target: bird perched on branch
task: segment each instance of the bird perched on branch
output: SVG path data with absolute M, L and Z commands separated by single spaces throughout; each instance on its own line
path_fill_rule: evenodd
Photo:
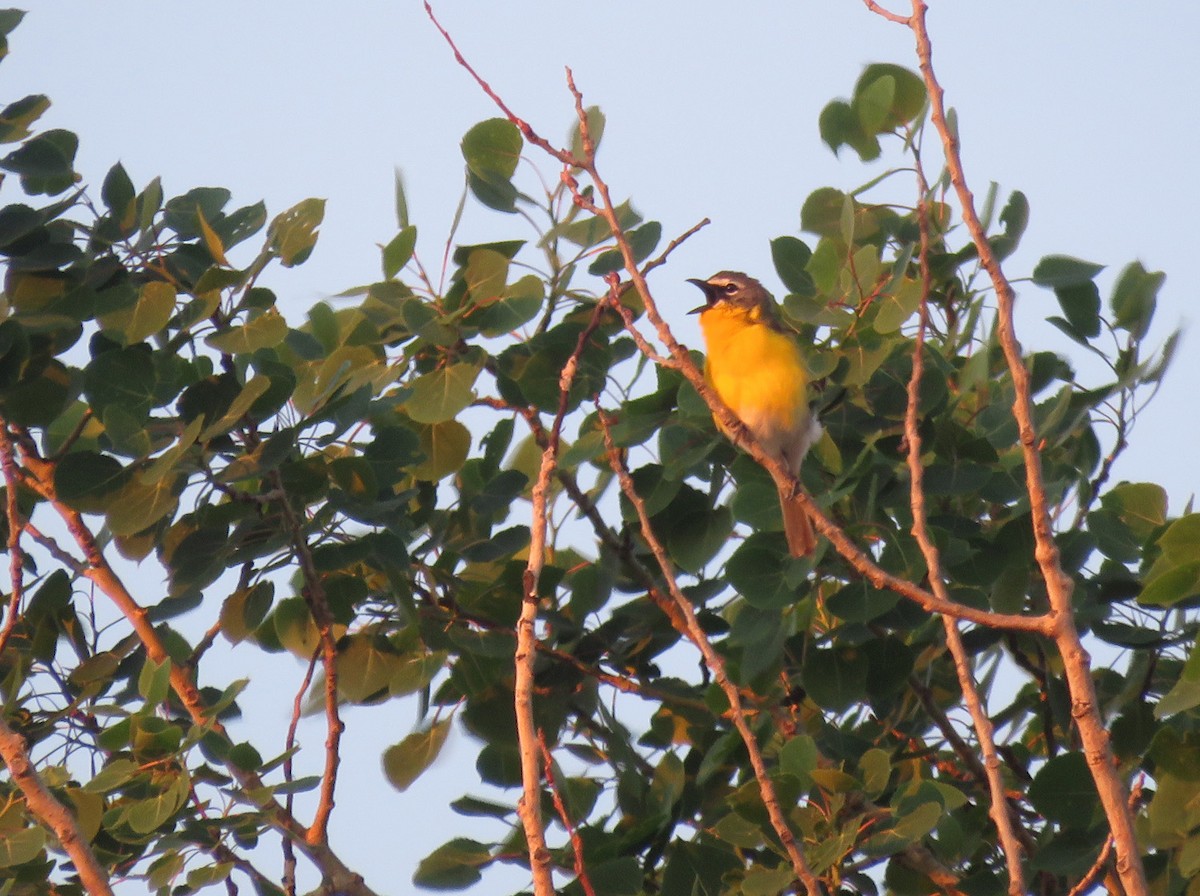
M 798 475 L 802 461 L 809 448 L 821 435 L 821 428 L 811 412 L 807 394 L 808 377 L 803 358 L 792 336 L 781 326 L 773 298 L 757 280 L 739 272 L 722 271 L 705 280 L 688 280 L 704 292 L 707 303 L 689 313 L 698 313 L 707 349 L 705 377 L 717 394 L 750 431 L 764 450 L 778 458 L 793 475 Z M 802 557 L 813 552 L 816 542 L 812 526 L 789 482 L 773 474 L 779 494 L 785 534 L 791 556 Z

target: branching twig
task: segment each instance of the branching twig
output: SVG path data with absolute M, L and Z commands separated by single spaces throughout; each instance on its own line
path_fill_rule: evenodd
M 59 549 L 59 554 L 106 596 L 128 621 L 152 662 L 160 664 L 169 661 L 171 686 L 193 722 L 228 740 L 228 734 L 223 724 L 209 713 L 188 668 L 172 661 L 162 638 L 151 621 L 147 610 L 139 604 L 112 567 L 81 515 L 58 499 L 53 482 L 54 465 L 40 457 L 32 440 L 18 430 L 14 434 L 27 472 L 26 483 L 45 499 L 59 516 L 86 560 L 80 562 Z M 260 777 L 228 760 L 224 767 L 238 783 L 246 797 L 252 800 L 275 830 L 300 845 L 305 855 L 320 871 L 328 887 L 358 896 L 375 896 L 360 875 L 348 868 L 325 842 L 312 842 L 307 837 L 307 828 L 274 799 Z
M 932 48 L 926 23 L 927 3 L 923 0 L 912 0 L 912 14 L 904 23 L 914 34 L 919 65 L 930 103 L 930 116 L 942 143 L 950 179 L 959 200 L 962 218 L 994 289 L 998 307 L 998 336 L 1014 386 L 1013 415 L 1018 427 L 1032 517 L 1036 559 L 1044 581 L 1050 603 L 1048 635 L 1054 638 L 1063 659 L 1073 713 L 1084 748 L 1084 753 L 1115 841 L 1118 873 L 1128 896 L 1143 896 L 1149 891 L 1124 784 L 1116 768 L 1110 742 L 1101 718 L 1088 655 L 1076 628 L 1071 601 L 1073 582 L 1062 566 L 1053 531 L 1033 416 L 1030 376 L 1015 332 L 1014 311 L 1015 295 L 974 206 L 974 198 L 966 182 L 957 136 L 947 123 L 943 90 L 933 69 Z
M 551 855 L 546 845 L 541 814 L 540 764 L 537 745 L 539 736 L 533 718 L 534 665 L 537 641 L 536 624 L 539 601 L 538 586 L 545 559 L 549 484 L 557 466 L 561 429 L 569 404 L 569 395 L 582 354 L 601 320 L 605 304 L 597 303 L 588 324 L 580 334 L 576 347 L 561 371 L 559 382 L 559 405 L 543 451 L 538 476 L 532 491 L 532 512 L 529 557 L 523 580 L 523 601 L 517 628 L 515 659 L 514 699 L 521 760 L 523 792 L 516 808 L 525 832 L 535 893 L 539 896 L 553 896 L 554 888 L 550 869 Z
M 0 754 L 12 780 L 21 791 L 31 814 L 53 831 L 63 849 L 70 858 L 89 896 L 113 896 L 108 874 L 100 864 L 72 813 L 52 795 L 39 776 L 29 757 L 23 737 L 12 729 L 0 714 Z
M 608 414 L 601 408 L 597 410 L 603 431 L 610 466 L 618 478 L 622 491 L 635 509 L 644 539 L 659 565 L 665 586 L 678 611 L 686 622 L 689 638 L 701 653 L 714 679 L 722 690 L 730 707 L 730 717 L 747 751 L 771 825 L 787 853 L 794 875 L 803 885 L 808 896 L 823 896 L 823 888 L 811 869 L 785 816 L 756 737 L 750 728 L 740 692 L 728 676 L 723 658 L 712 646 L 698 620 L 691 603 L 679 588 L 673 566 L 664 547 L 655 534 L 644 502 L 638 494 L 622 458 L 612 439 Z
M 919 322 L 912 353 L 912 369 L 907 388 L 907 401 L 904 426 L 910 482 L 910 504 L 913 520 L 912 532 L 925 560 L 930 587 L 938 597 L 946 601 L 951 600 L 940 562 L 940 553 L 929 532 L 923 481 L 922 445 L 918 417 L 926 335 L 929 322 L 929 302 L 932 286 L 932 276 L 929 262 L 930 228 L 928 209 L 929 188 L 919 157 L 916 165 L 919 194 L 917 211 L 920 239 L 918 260 L 921 279 Z M 956 619 L 943 615 L 942 619 L 947 641 L 964 699 L 983 754 L 983 765 L 990 793 L 989 812 L 996 827 L 1009 875 L 1008 889 L 1011 896 L 1022 896 L 1025 892 L 1021 845 L 1008 807 L 999 758 L 996 751 L 993 724 L 982 703 Z
M 282 767 L 285 783 L 290 784 L 294 779 L 294 754 L 297 730 L 302 712 L 303 697 L 313 680 L 316 664 L 320 654 L 320 648 L 313 652 L 300 685 L 293 700 L 293 707 L 285 741 L 285 758 Z M 282 849 L 284 861 L 282 881 L 285 892 L 290 896 L 296 896 L 296 861 L 294 847 L 289 838 L 282 838 Z M 293 794 L 290 790 L 285 798 L 285 808 L 289 814 L 293 811 Z
M 15 460 L 13 444 L 5 427 L 0 426 L 0 461 L 6 486 L 6 498 L 5 509 L 8 532 L 7 547 L 9 558 L 11 592 L 0 635 L 0 654 L 2 654 L 13 632 L 23 601 L 24 562 L 20 542 L 23 526 L 18 503 L 18 491 L 21 479 Z
M 567 832 L 572 847 L 576 877 L 586 896 L 597 896 L 587 874 L 583 852 L 583 843 L 566 809 L 553 772 L 553 759 L 543 735 L 539 730 L 538 739 L 544 766 L 544 772 L 552 797 L 554 805 Z
M 319 633 L 322 666 L 325 678 L 324 687 L 324 704 L 326 719 L 325 763 L 322 775 L 318 805 L 306 835 L 310 843 L 326 843 L 328 839 L 328 824 L 335 802 L 335 791 L 340 761 L 340 739 L 345 727 L 339 716 L 337 688 L 337 647 L 333 633 L 334 623 L 320 575 L 315 566 L 310 548 L 299 520 L 286 495 L 281 476 L 276 471 L 273 475 L 275 488 L 285 495 L 278 505 L 291 536 L 304 583 L 303 597 Z

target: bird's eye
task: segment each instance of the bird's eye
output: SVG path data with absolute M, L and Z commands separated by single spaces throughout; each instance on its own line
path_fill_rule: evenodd
M 733 283 L 728 283 L 723 286 L 723 290 L 727 295 L 731 295 L 735 294 L 738 290 L 737 284 Z

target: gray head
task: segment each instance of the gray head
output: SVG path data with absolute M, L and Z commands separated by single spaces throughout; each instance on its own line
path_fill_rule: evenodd
M 756 310 L 769 317 L 773 310 L 774 303 L 771 296 L 759 281 L 741 272 L 729 271 L 721 271 L 704 280 L 689 279 L 688 282 L 694 284 L 704 292 L 707 303 L 688 313 L 699 313 L 723 303 L 750 311 Z

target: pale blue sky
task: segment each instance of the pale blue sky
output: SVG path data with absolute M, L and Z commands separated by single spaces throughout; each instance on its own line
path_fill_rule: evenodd
M 112 162 L 122 160 L 137 186 L 160 174 L 170 196 L 199 185 L 228 186 L 239 205 L 264 199 L 273 214 L 310 195 L 329 199 L 321 239 L 310 262 L 271 281 L 290 320 L 297 323 L 311 303 L 379 276 L 378 244 L 393 237 L 392 169 L 404 169 L 421 253 L 436 261 L 462 185 L 461 136 L 474 122 L 498 113 L 461 70 L 417 2 L 135 2 L 75 3 L 41 0 L 13 36 L 0 75 L 6 101 L 39 91 L 55 102 L 41 124 L 75 130 L 82 142 L 77 168 L 97 187 Z M 856 0 L 797 2 L 439 2 L 435 9 L 468 57 L 516 111 L 553 140 L 565 135 L 573 110 L 563 83 L 563 65 L 572 65 L 579 85 L 609 116 L 600 165 L 614 191 L 674 235 L 706 215 L 714 221 L 650 281 L 660 303 L 686 342 L 700 342 L 683 312 L 696 298 L 684 280 L 730 267 L 755 273 L 776 289 L 767 241 L 798 229 L 799 204 L 817 186 L 859 186 L 883 169 L 846 153 L 838 161 L 818 139 L 816 116 L 828 100 L 847 95 L 864 64 L 881 60 L 915 67 L 910 32 L 873 16 Z M 1068 253 L 1110 265 L 1100 281 L 1103 295 L 1124 263 L 1135 258 L 1166 273 L 1157 333 L 1194 319 L 1195 215 L 1200 202 L 1195 156 L 1199 143 L 1200 3 L 933 0 L 929 18 L 939 75 L 959 116 L 968 176 L 978 196 L 992 180 L 1027 193 L 1033 212 L 1022 250 L 1007 265 L 1011 277 L 1025 276 L 1043 253 Z M 466 827 L 444 804 L 474 787 L 473 745 L 458 736 L 431 777 L 403 795 L 389 793 L 378 771 L 379 750 L 408 733 L 414 710 L 396 703 L 390 731 L 377 710 L 349 712 L 346 745 L 360 757 L 344 776 L 334 830 L 336 849 L 380 891 L 404 893 L 417 858 Z M 1190 333 L 1164 390 L 1141 422 L 1115 478 L 1164 482 L 1178 513 L 1198 484 L 1195 397 L 1200 365 Z M 462 241 L 513 236 L 514 220 L 468 205 Z M 1021 284 L 1019 302 L 1024 320 L 1057 312 L 1051 293 Z M 1067 348 L 1055 331 L 1040 325 L 1022 331 L 1026 346 Z M 257 711 L 284 714 L 295 682 L 288 675 Z M 529 154 L 553 178 L 557 166 Z

